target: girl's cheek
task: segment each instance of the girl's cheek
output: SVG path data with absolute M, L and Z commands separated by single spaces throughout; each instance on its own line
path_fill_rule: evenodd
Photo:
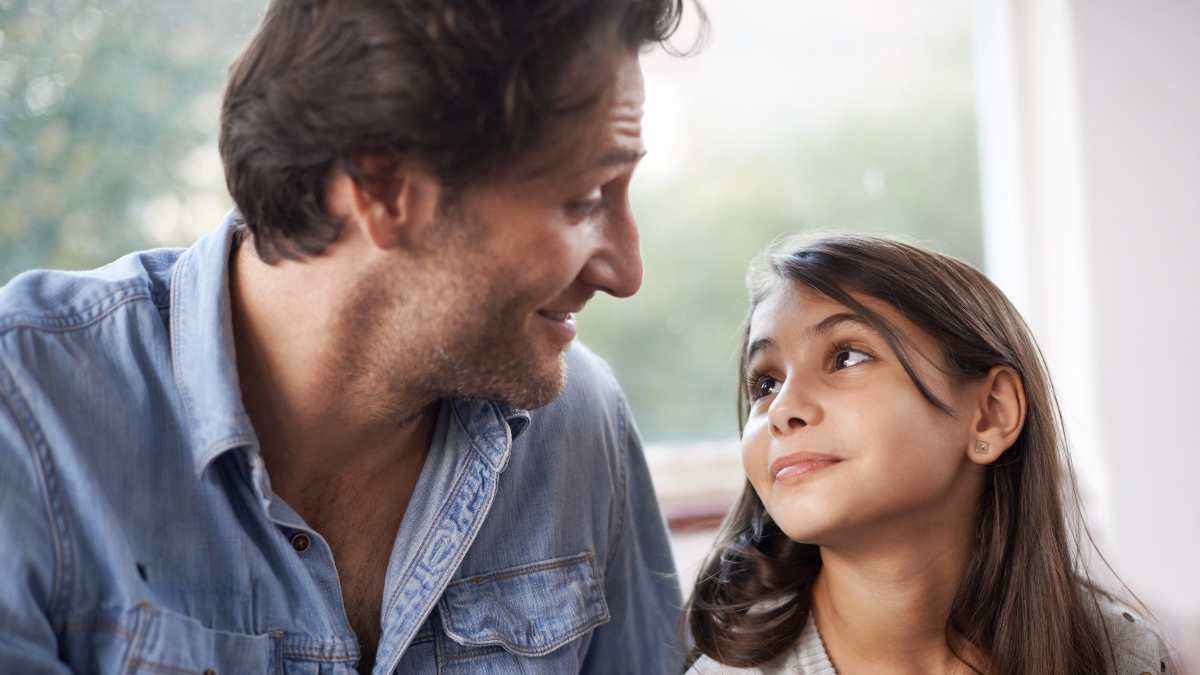
M 767 475 L 767 455 L 769 447 L 769 435 L 766 428 L 766 416 L 756 416 L 748 420 L 743 432 L 741 447 L 743 468 L 747 476 L 760 492 L 764 486 L 763 477 Z

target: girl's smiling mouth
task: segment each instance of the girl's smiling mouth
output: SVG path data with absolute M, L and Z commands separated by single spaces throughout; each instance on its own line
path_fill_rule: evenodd
M 793 482 L 803 477 L 829 467 L 843 460 L 838 457 L 815 453 L 796 453 L 776 459 L 770 466 L 770 472 L 772 480 L 777 483 Z

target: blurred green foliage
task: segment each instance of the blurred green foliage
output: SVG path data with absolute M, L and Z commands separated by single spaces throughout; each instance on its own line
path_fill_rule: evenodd
M 207 0 L 203 3 L 150 0 L 0 0 L 0 251 L 0 284 L 23 270 L 36 267 L 77 268 L 101 265 L 128 251 L 162 243 L 162 237 L 149 236 L 143 227 L 145 206 L 156 194 L 188 194 L 193 188 L 185 161 L 191 152 L 214 144 L 225 69 L 257 23 L 262 1 Z
M 899 119 L 852 118 L 813 138 L 790 139 L 769 153 L 744 157 L 714 156 L 689 158 L 685 169 L 664 187 L 635 192 L 634 204 L 642 235 L 645 277 L 641 292 L 629 299 L 596 298 L 578 318 L 581 339 L 610 362 L 629 399 L 643 434 L 649 442 L 736 438 L 736 351 L 748 302 L 744 279 L 749 261 L 780 236 L 805 231 L 851 230 L 904 236 L 982 267 L 982 240 L 974 108 L 961 104 L 932 105 Z

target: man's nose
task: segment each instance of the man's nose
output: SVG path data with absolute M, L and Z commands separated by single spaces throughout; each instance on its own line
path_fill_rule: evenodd
M 643 268 L 640 252 L 638 228 L 631 206 L 627 199 L 621 208 L 610 211 L 608 217 L 598 224 L 594 252 L 579 275 L 580 280 L 599 290 L 606 292 L 616 297 L 627 297 L 633 295 L 640 288 L 643 277 Z

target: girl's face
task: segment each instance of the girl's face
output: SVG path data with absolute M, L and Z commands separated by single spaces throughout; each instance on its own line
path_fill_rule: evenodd
M 926 540 L 932 529 L 959 529 L 972 521 L 982 488 L 982 470 L 969 456 L 973 444 L 971 405 L 978 395 L 971 384 L 957 384 L 942 371 L 943 361 L 934 340 L 885 303 L 866 297 L 856 298 L 885 319 L 906 340 L 910 363 L 930 391 L 957 412 L 954 417 L 941 411 L 922 395 L 884 339 L 852 310 L 816 292 L 783 283 L 759 303 L 751 318 L 747 367 L 750 410 L 742 441 L 743 463 L 749 479 L 774 520 L 791 539 L 824 546 L 855 547 L 901 538 L 909 542 Z

